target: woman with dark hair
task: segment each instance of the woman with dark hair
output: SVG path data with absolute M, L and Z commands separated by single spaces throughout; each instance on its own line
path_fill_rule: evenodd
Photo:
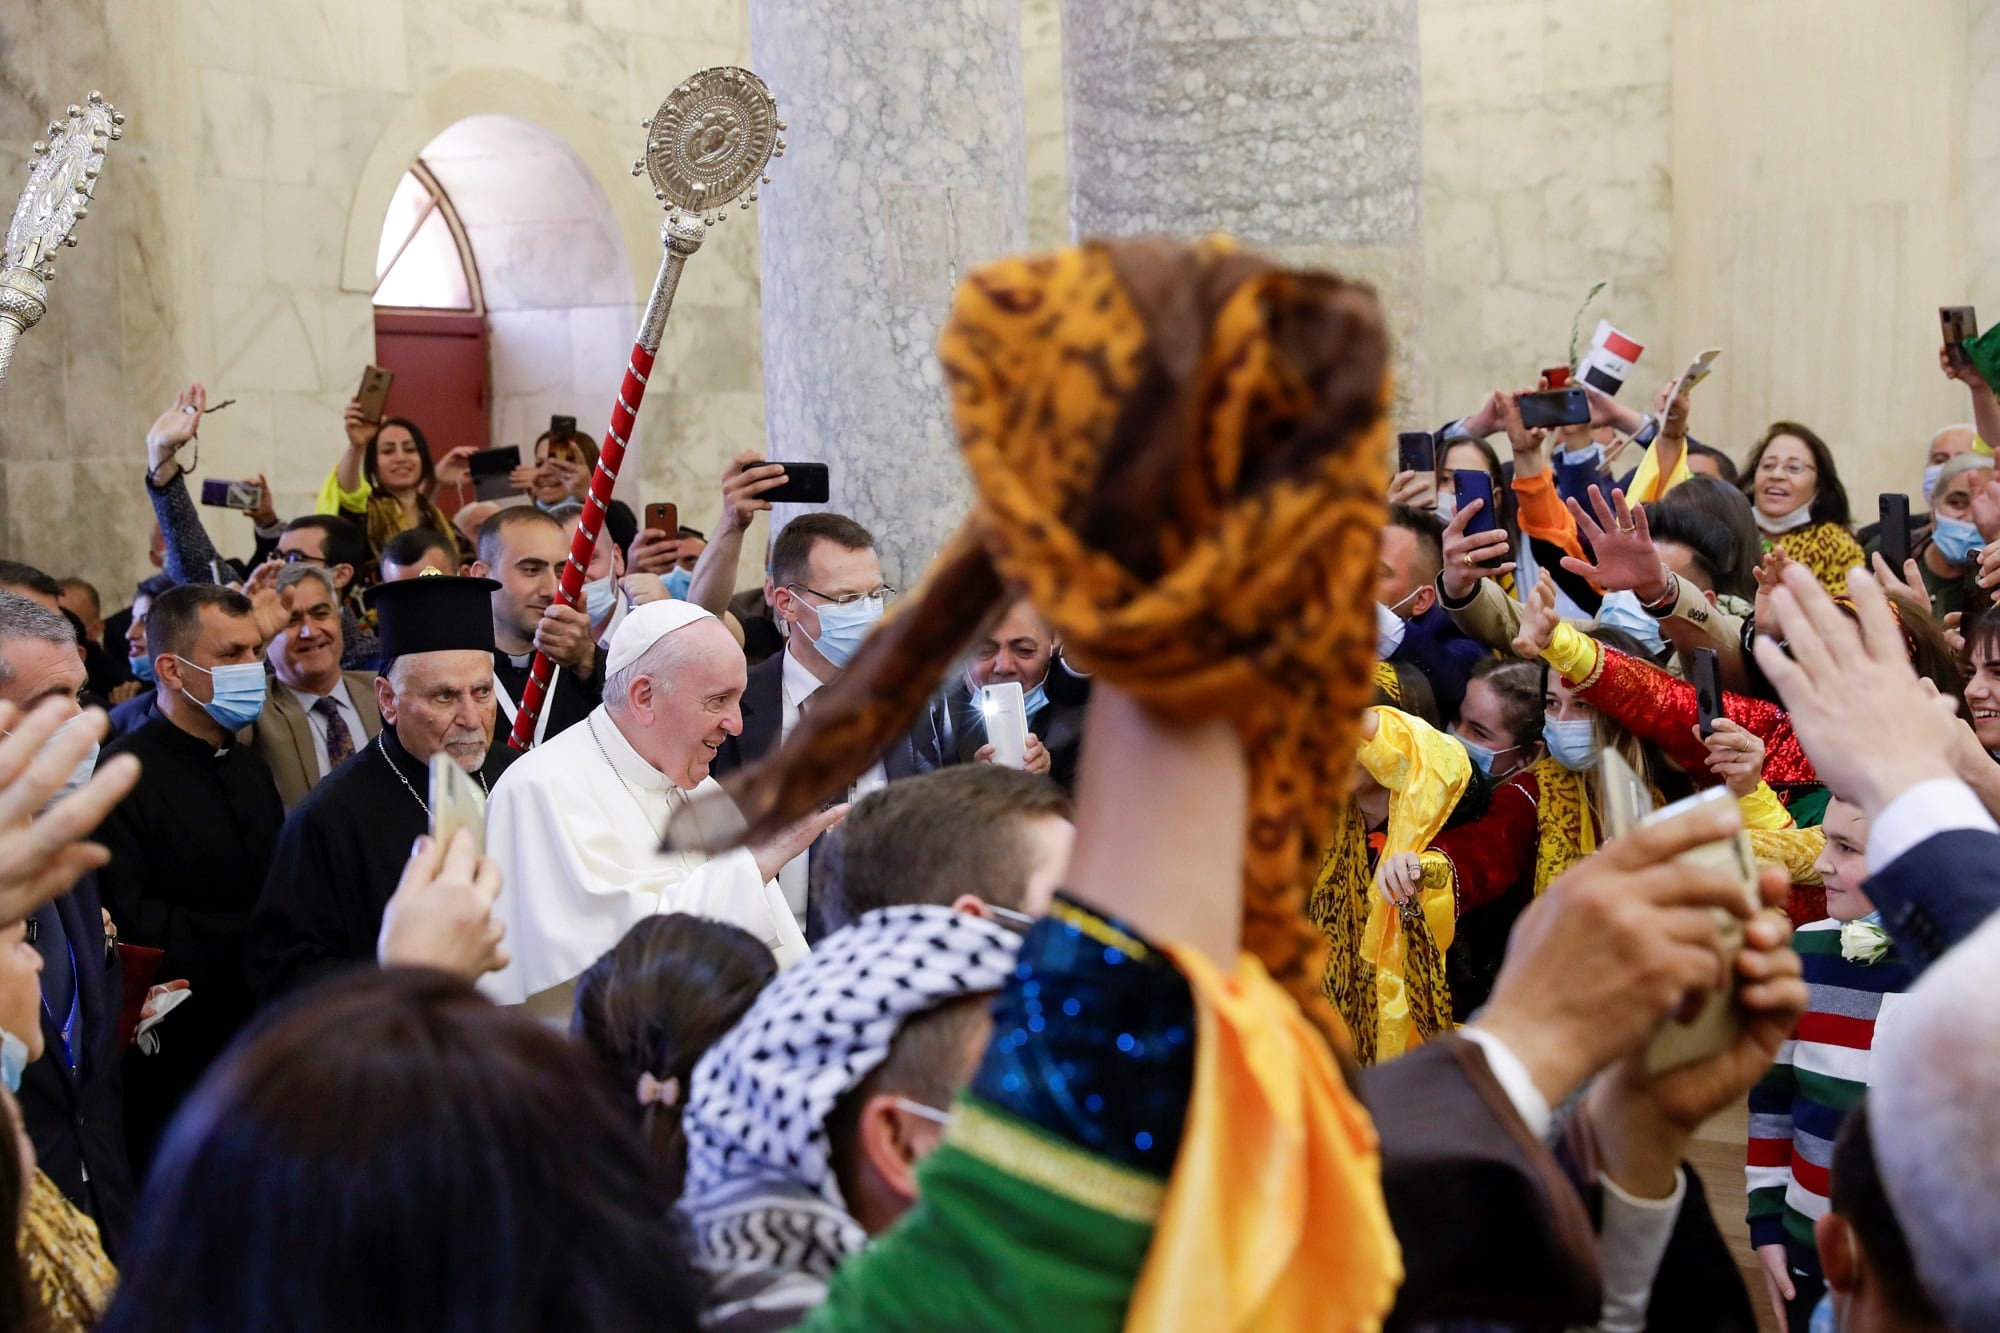
M 321 489 L 315 511 L 347 518 L 366 529 L 371 554 L 378 558 L 386 543 L 399 533 L 419 526 L 434 529 L 466 560 L 471 555 L 451 523 L 438 508 L 434 498 L 440 485 L 457 485 L 469 478 L 472 446 L 461 447 L 435 461 L 421 429 L 407 418 L 390 417 L 377 424 L 366 420 L 357 401 L 349 402 L 344 417 L 348 447 Z
M 1660 508 L 1683 508 L 1701 513 L 1727 531 L 1732 544 L 1724 568 L 1717 569 L 1716 593 L 1745 603 L 1741 608 L 1729 608 L 1737 615 L 1747 614 L 1756 590 L 1754 573 L 1763 545 L 1753 506 L 1741 488 L 1716 476 L 1697 474 L 1680 483 L 1648 511 L 1649 517 Z
M 742 928 L 683 913 L 644 918 L 576 981 L 572 1030 L 593 1051 L 609 1077 L 612 1095 L 624 1102 L 673 1198 L 679 1198 L 686 1172 L 687 1147 L 680 1117 L 694 1067 L 712 1044 L 737 1023 L 778 970 L 770 950 Z
M 563 1035 L 520 1013 L 493 1006 L 458 979 L 429 969 L 391 968 L 331 980 L 239 1042 L 191 1097 L 163 1141 L 139 1215 L 126 1276 L 102 1330 L 370 1330 L 374 1333 L 555 1333 L 559 1330 L 694 1330 L 699 1293 L 665 1190 L 586 1052 Z
M 1823 587 L 1836 596 L 1845 593 L 1847 570 L 1866 564 L 1863 550 L 1852 534 L 1849 502 L 1829 447 L 1815 432 L 1793 421 L 1773 422 L 1746 458 L 1740 488 L 1751 499 L 1765 549 L 1782 545 L 1790 557 L 1810 569 Z

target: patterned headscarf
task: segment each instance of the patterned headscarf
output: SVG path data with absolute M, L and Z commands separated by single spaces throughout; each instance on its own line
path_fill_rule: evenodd
M 1067 656 L 1166 719 L 1233 721 L 1248 753 L 1251 790 L 1245 841 L 1245 944 L 1336 1041 L 1339 1025 L 1319 994 L 1325 940 L 1304 914 L 1306 892 L 1349 781 L 1359 712 L 1373 694 L 1374 572 L 1384 508 L 1389 344 L 1373 292 L 1329 274 L 1286 271 L 1216 238 L 1192 245 L 1163 241 L 1098 242 L 1046 256 L 991 263 L 964 282 L 940 344 L 963 453 L 976 489 L 975 508 L 915 593 L 894 608 L 775 756 L 726 783 L 756 839 L 799 818 L 848 785 L 925 707 L 941 676 L 997 609 L 1024 594 L 1060 635 Z
M 683 1122 L 689 1144 L 684 1208 L 699 1213 L 704 1197 L 746 1177 L 786 1180 L 845 1210 L 835 1176 L 825 1124 L 837 1101 L 884 1061 L 904 1021 L 954 999 L 999 990 L 1014 966 L 1020 936 L 987 920 L 940 906 L 914 905 L 877 909 L 824 940 L 805 961 L 779 975 L 732 1030 L 710 1049 L 695 1069 Z

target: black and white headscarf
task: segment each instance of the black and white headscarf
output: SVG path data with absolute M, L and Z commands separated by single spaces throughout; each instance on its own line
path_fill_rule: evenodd
M 696 1067 L 683 1119 L 688 1145 L 688 1169 L 681 1207 L 694 1233 L 696 1258 L 714 1283 L 705 1328 L 735 1331 L 788 1327 L 823 1298 L 826 1280 L 842 1260 L 865 1245 L 866 1235 L 849 1214 L 833 1171 L 826 1121 L 838 1100 L 884 1061 L 904 1020 L 951 1000 L 1000 989 L 1014 966 L 1020 936 L 991 922 L 938 906 L 900 906 L 872 911 L 822 942 L 805 961 L 782 973 Z

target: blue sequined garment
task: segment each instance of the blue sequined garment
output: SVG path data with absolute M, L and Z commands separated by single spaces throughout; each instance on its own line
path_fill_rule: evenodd
M 1167 957 L 1121 924 L 1060 894 L 1049 916 L 1030 929 L 1021 950 L 1015 976 L 993 1005 L 994 1034 L 970 1091 L 987 1102 L 1103 1158 L 1164 1178 L 1170 1174 L 1181 1140 L 1193 1080 L 1195 1011 L 1189 986 Z

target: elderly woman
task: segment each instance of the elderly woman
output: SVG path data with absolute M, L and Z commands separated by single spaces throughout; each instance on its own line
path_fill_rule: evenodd
M 1977 571 L 1977 552 L 1989 540 L 1978 526 L 1973 504 L 1993 479 L 1994 459 L 1989 455 L 1968 451 L 1951 457 L 1942 467 L 1931 497 L 1933 523 L 1912 552 L 1935 617 L 1940 618 L 1966 609 L 1967 571 Z
M 1851 533 L 1849 503 L 1829 446 L 1815 432 L 1795 422 L 1779 421 L 1770 426 L 1746 460 L 1740 488 L 1750 497 L 1766 549 L 1782 546 L 1790 557 L 1809 568 L 1823 587 L 1836 596 L 1845 592 L 1847 570 L 1865 564 L 1864 551 Z

